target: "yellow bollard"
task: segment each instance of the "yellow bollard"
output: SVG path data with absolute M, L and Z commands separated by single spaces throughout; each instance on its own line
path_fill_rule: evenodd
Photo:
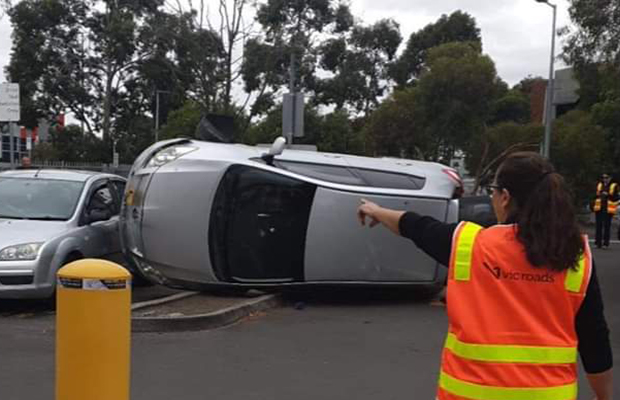
M 56 400 L 128 400 L 130 391 L 131 284 L 130 275 L 123 267 L 108 261 L 92 259 L 85 259 L 68 264 L 58 271 L 56 331 Z

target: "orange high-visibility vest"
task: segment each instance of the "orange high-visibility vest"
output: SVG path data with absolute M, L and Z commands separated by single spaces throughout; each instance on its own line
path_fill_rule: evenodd
M 607 213 L 615 215 L 618 206 L 618 202 L 611 201 L 611 197 L 615 192 L 617 186 L 616 183 L 612 183 L 609 187 L 609 196 L 607 202 Z M 604 187 L 603 183 L 598 183 L 597 188 L 597 197 L 594 204 L 594 212 L 598 212 L 601 211 L 602 205 L 601 192 L 603 191 Z
M 516 225 L 499 225 L 485 229 L 473 223 L 461 223 L 454 234 L 447 289 L 447 309 L 449 320 L 449 331 L 444 348 L 437 396 L 439 400 L 575 400 L 577 396 L 577 335 L 575 329 L 575 317 L 585 295 L 591 272 L 591 255 L 586 237 L 584 241 L 585 250 L 575 270 L 556 272 L 543 268 L 535 268 L 527 260 L 524 247 L 516 238 Z

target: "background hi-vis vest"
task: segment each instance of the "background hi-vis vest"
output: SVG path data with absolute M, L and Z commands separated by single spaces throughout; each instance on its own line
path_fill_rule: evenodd
M 585 295 L 591 272 L 591 254 L 585 237 L 585 249 L 577 270 L 557 272 L 531 266 L 527 260 L 523 245 L 516 239 L 516 225 L 499 225 L 486 229 L 472 223 L 461 223 L 454 234 L 448 279 L 447 304 L 449 331 L 444 348 L 437 396 L 439 400 L 575 400 L 577 396 L 577 335 L 575 329 L 575 317 Z
M 611 196 L 614 195 L 617 187 L 616 183 L 611 183 L 609 187 L 609 196 L 607 200 L 607 213 L 615 215 L 618 206 L 618 202 L 611 201 Z M 597 190 L 596 199 L 594 205 L 594 212 L 598 212 L 601 211 L 602 205 L 601 193 L 604 188 L 603 182 L 599 182 L 597 186 Z

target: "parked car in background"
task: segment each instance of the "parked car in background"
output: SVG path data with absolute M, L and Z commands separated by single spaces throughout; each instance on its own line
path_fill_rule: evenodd
M 118 229 L 118 217 L 126 179 L 113 175 L 82 171 L 50 170 L 32 170 L 6 171 L 0 173 L 0 298 L 47 298 L 53 295 L 56 282 L 56 272 L 61 266 L 81 258 L 104 258 L 119 262 L 122 257 Z
M 260 288 L 303 285 L 374 285 L 413 286 L 440 289 L 445 279 L 446 270 L 404 238 L 395 237 L 385 229 L 361 229 L 355 211 L 362 197 L 391 208 L 412 210 L 449 222 L 457 222 L 462 184 L 455 170 L 441 164 L 393 158 L 373 158 L 348 155 L 284 149 L 284 138 L 279 138 L 270 149 L 234 144 L 225 144 L 182 139 L 159 142 L 143 152 L 135 162 L 130 173 L 121 215 L 121 241 L 125 253 L 138 271 L 151 281 L 179 288 L 207 289 L 213 287 L 240 288 Z
M 459 201 L 459 220 L 474 222 L 484 227 L 488 227 L 497 224 L 497 219 L 494 212 L 490 194 L 485 195 L 480 195 L 463 197 Z

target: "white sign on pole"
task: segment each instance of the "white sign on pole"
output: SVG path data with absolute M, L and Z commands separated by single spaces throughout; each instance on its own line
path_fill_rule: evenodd
M 292 94 L 288 93 L 283 96 L 283 111 L 282 124 L 283 134 L 288 138 L 290 134 L 294 137 L 304 137 L 304 95 L 301 93 Z
M 29 134 L 26 139 L 26 148 L 28 151 L 32 150 L 32 139 Z
M 15 122 L 20 120 L 20 101 L 19 84 L 15 83 L 2 83 L 0 86 L 0 121 L 8 121 Z

